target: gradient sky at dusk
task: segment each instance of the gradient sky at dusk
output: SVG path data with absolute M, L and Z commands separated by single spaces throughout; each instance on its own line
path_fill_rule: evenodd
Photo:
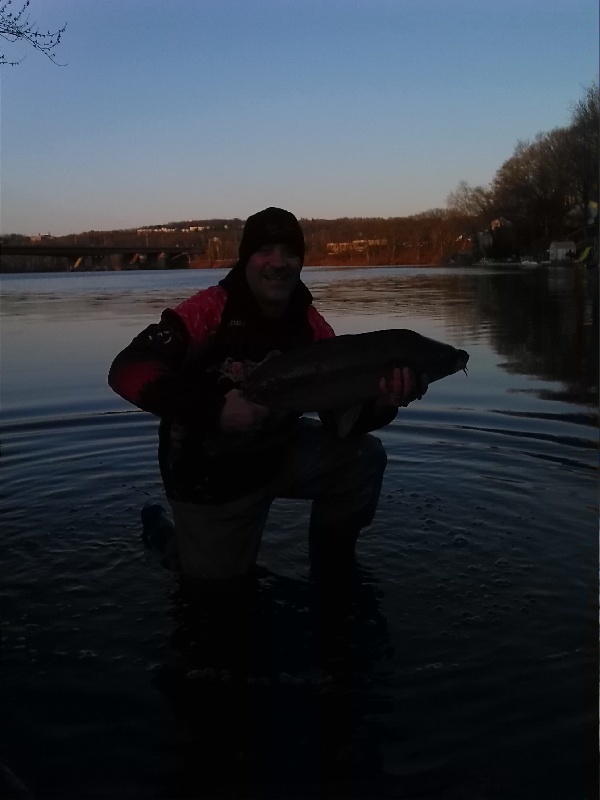
M 31 0 L 31 17 L 44 29 L 68 25 L 56 57 L 67 66 L 56 66 L 24 44 L 4 45 L 8 58 L 27 57 L 16 67 L 2 67 L 1 143 L 1 233 L 75 233 L 214 217 L 243 218 L 268 205 L 283 206 L 300 217 L 403 216 L 446 205 L 447 194 L 463 179 L 473 185 L 488 184 L 518 141 L 569 123 L 571 109 L 598 74 L 598 0 L 191 0 Z

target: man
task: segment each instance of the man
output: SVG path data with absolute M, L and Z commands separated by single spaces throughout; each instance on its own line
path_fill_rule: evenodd
M 309 528 L 310 554 L 314 564 L 337 564 L 352 557 L 358 532 L 372 521 L 377 505 L 387 457 L 380 441 L 367 433 L 392 422 L 399 408 L 420 396 L 427 386 L 419 387 L 411 370 L 394 370 L 391 376 L 381 376 L 379 400 L 364 405 L 350 435 L 342 440 L 336 436 L 332 412 L 320 414 L 321 422 L 289 414 L 281 417 L 243 397 L 243 377 L 274 351 L 282 351 L 334 335 L 333 330 L 313 306 L 311 294 L 300 279 L 304 256 L 304 237 L 297 219 L 290 212 L 270 207 L 248 218 L 240 242 L 238 262 L 220 283 L 163 312 L 160 322 L 144 330 L 117 356 L 110 369 L 109 383 L 113 390 L 133 404 L 160 417 L 159 462 L 166 494 L 173 512 L 181 574 L 207 584 L 221 585 L 242 580 L 254 566 L 270 505 L 276 497 L 313 499 Z

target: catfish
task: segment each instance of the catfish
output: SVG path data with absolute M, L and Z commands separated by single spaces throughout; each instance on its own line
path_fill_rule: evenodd
M 364 333 L 341 335 L 272 355 L 256 367 L 244 383 L 243 392 L 249 400 L 278 412 L 299 412 L 338 411 L 338 434 L 342 437 L 348 434 L 358 415 L 361 405 L 378 397 L 380 379 L 396 367 L 410 367 L 418 377 L 426 375 L 429 384 L 460 371 L 466 371 L 469 355 L 466 351 L 424 336 L 409 329 L 389 329 Z

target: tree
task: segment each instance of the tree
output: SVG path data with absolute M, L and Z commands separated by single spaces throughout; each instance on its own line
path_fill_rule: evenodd
M 569 165 L 573 181 L 573 189 L 574 197 L 579 207 L 581 225 L 585 229 L 588 222 L 588 211 L 590 202 L 599 202 L 599 129 L 600 125 L 599 96 L 598 84 L 594 83 L 586 89 L 584 98 L 577 103 L 572 112 L 570 131 L 570 154 Z
M 449 193 L 446 200 L 448 208 L 453 211 L 468 217 L 481 217 L 486 215 L 490 212 L 491 198 L 491 192 L 482 186 L 471 187 L 468 182 L 461 180 L 458 185 L 455 191 Z
M 465 181 L 461 181 L 456 189 L 447 196 L 447 207 L 475 224 L 489 223 L 495 218 L 504 218 L 512 223 L 516 243 L 536 249 L 546 249 L 552 238 L 571 236 L 577 241 L 583 232 L 584 239 L 590 235 L 589 211 L 591 203 L 598 203 L 599 150 L 599 86 L 594 82 L 585 91 L 585 96 L 573 107 L 570 125 L 539 134 L 531 141 L 518 141 L 511 156 L 496 171 L 489 190 L 482 187 L 472 187 Z
M 29 15 L 30 0 L 26 0 L 20 8 L 13 13 L 10 9 L 13 0 L 6 0 L 0 6 L 0 37 L 11 43 L 21 40 L 27 42 L 36 50 L 42 53 L 54 63 L 58 65 L 54 51 L 60 43 L 62 35 L 66 29 L 66 25 L 54 32 L 48 31 L 44 32 L 40 31 L 36 23 L 31 21 Z M 16 61 L 8 60 L 4 54 L 0 52 L 0 65 L 17 65 L 22 59 Z

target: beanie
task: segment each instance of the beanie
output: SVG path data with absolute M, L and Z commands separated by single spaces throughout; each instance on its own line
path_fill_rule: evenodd
M 239 248 L 239 262 L 245 264 L 253 253 L 257 252 L 263 246 L 269 244 L 285 244 L 298 255 L 303 263 L 305 250 L 304 235 L 296 217 L 291 213 L 282 209 L 274 207 L 270 207 L 247 218 Z

